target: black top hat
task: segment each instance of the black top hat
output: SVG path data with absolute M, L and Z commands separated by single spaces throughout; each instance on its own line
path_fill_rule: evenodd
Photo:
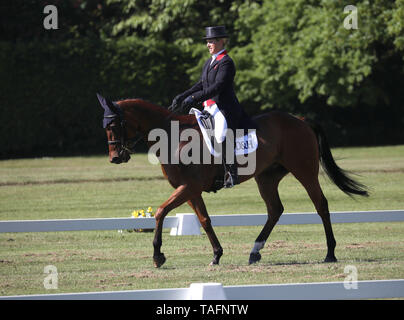
M 229 37 L 226 31 L 224 26 L 214 26 L 212 27 L 206 27 L 206 36 L 202 39 L 224 38 L 228 38 Z

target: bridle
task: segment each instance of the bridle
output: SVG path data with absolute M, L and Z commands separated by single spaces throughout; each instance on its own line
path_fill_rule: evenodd
M 109 140 L 108 141 L 108 145 L 119 145 L 121 149 L 120 156 L 121 156 L 122 151 L 126 151 L 130 154 L 136 153 L 134 149 L 137 143 L 144 137 L 143 134 L 139 133 L 133 138 L 127 138 L 126 122 L 124 118 L 123 120 L 123 116 L 117 115 L 107 115 L 109 116 L 105 116 L 105 118 L 113 118 L 111 119 L 117 118 L 120 125 L 120 130 L 119 139 Z

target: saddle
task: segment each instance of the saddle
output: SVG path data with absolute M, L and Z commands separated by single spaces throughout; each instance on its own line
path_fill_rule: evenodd
M 203 136 L 205 144 L 208 148 L 211 154 L 215 157 L 222 157 L 223 161 L 223 172 L 216 177 L 211 191 L 215 192 L 223 187 L 230 188 L 237 184 L 238 184 L 237 165 L 237 161 L 231 164 L 226 162 L 225 151 L 221 152 L 216 151 L 214 147 L 214 139 L 218 143 L 225 147 L 224 141 L 226 137 L 227 129 L 227 124 L 226 120 L 215 103 L 208 108 L 206 108 L 202 111 L 192 108 L 189 113 L 195 115 Z M 258 146 L 258 141 L 255 130 L 249 130 L 245 135 L 246 129 L 241 127 L 243 135 L 235 137 L 234 148 L 234 155 L 245 155 L 255 151 Z
M 221 157 L 221 152 L 216 151 L 212 142 L 213 137 L 219 145 L 226 139 L 227 124 L 225 118 L 216 105 L 213 105 L 214 109 L 206 110 L 201 111 L 192 107 L 188 114 L 194 114 L 203 136 L 205 144 L 213 157 Z M 246 155 L 255 151 L 258 146 L 258 141 L 254 124 L 247 118 L 244 125 L 239 128 L 243 134 L 243 135 L 235 137 L 235 155 Z

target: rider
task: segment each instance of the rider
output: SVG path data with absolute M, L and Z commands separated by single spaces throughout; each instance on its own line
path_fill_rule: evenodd
M 205 39 L 211 56 L 206 62 L 203 67 L 200 81 L 186 91 L 178 95 L 174 98 L 170 109 L 175 110 L 179 108 L 183 110 L 192 105 L 202 102 L 205 109 L 214 104 L 216 104 L 226 120 L 228 129 L 235 130 L 239 124 L 240 119 L 244 112 L 238 100 L 234 91 L 233 83 L 236 71 L 233 61 L 227 53 L 225 47 L 228 36 L 224 26 L 215 26 L 211 27 L 207 27 Z M 224 158 L 225 170 L 224 187 L 230 187 L 239 183 L 236 164 L 227 163 L 225 157 L 225 151 L 222 152 Z

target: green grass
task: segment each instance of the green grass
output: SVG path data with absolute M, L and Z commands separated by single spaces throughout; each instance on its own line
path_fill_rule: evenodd
M 261 227 L 227 227 L 215 228 L 225 252 L 219 267 L 208 267 L 213 252 L 206 235 L 171 237 L 166 229 L 163 234 L 163 250 L 168 260 L 161 269 L 152 268 L 152 233 L 134 233 L 111 231 L 56 232 L 42 233 L 0 233 L 0 295 L 164 288 L 189 286 L 192 282 L 220 282 L 225 285 L 330 281 L 344 281 L 344 267 L 348 264 L 357 266 L 359 280 L 404 278 L 404 222 L 387 223 L 334 224 L 334 231 L 337 242 L 336 254 L 339 263 L 322 264 L 326 251 L 324 231 L 322 225 L 276 226 L 262 252 L 262 260 L 258 265 L 248 266 L 248 255 Z M 152 206 L 154 210 L 172 193 L 172 187 L 162 178 L 161 167 L 149 164 L 145 155 L 135 155 L 129 163 L 117 166 L 109 164 L 107 157 L 27 159 L 0 161 L 0 220 L 111 217 L 128 217 L 133 210 Z M 359 174 L 358 179 L 370 187 L 370 198 L 348 198 L 322 175 L 320 180 L 332 211 L 404 209 L 404 146 L 389 147 L 334 149 L 333 153 L 341 167 Z M 264 213 L 266 208 L 252 179 L 233 189 L 203 195 L 210 214 Z M 280 184 L 280 194 L 286 212 L 313 212 L 314 208 L 303 187 L 289 174 Z M 46 265 L 56 265 L 59 275 L 58 290 L 44 290 L 43 283 L 45 276 L 43 270 Z M 192 212 L 186 204 L 170 213 Z

